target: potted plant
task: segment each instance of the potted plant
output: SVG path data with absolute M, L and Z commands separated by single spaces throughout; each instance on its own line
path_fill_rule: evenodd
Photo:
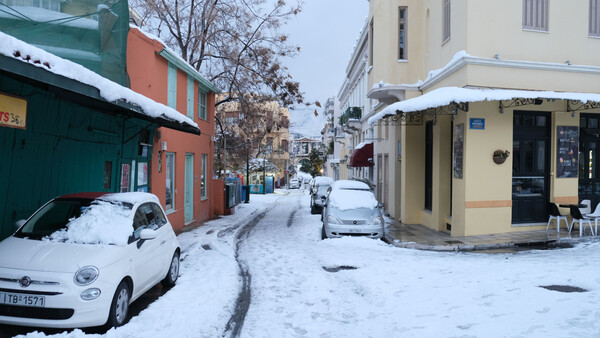
M 505 162 L 506 158 L 510 155 L 510 152 L 511 151 L 498 149 L 494 151 L 493 155 L 493 159 L 496 164 L 501 164 Z

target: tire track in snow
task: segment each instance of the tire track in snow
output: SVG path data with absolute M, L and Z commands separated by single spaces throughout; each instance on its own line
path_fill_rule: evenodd
M 251 276 L 248 270 L 247 264 L 240 259 L 239 254 L 240 247 L 244 239 L 248 238 L 251 231 L 266 215 L 270 210 L 271 208 L 268 209 L 257 215 L 249 222 L 241 227 L 241 229 L 236 236 L 236 245 L 235 258 L 238 264 L 242 281 L 242 287 L 237 299 L 235 309 L 226 326 L 222 337 L 238 337 L 241 331 L 251 300 Z M 231 227 L 230 229 L 225 229 L 232 231 Z
M 251 302 L 251 282 L 252 278 L 246 263 L 242 261 L 239 255 L 240 248 L 244 241 L 249 237 L 250 233 L 256 226 L 276 205 L 272 205 L 266 210 L 256 216 L 250 221 L 241 227 L 241 229 L 236 236 L 236 246 L 235 257 L 239 267 L 242 280 L 242 287 L 239 295 L 236 301 L 235 309 L 226 326 L 222 337 L 239 337 L 247 313 Z M 301 209 L 299 202 L 288 218 L 287 226 L 291 228 L 296 212 Z M 221 232 L 230 232 L 240 227 L 231 227 Z

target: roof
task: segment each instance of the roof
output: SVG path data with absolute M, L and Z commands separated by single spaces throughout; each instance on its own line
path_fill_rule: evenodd
M 174 109 L 150 99 L 130 89 L 113 82 L 78 64 L 64 59 L 24 42 L 0 31 L 0 71 L 27 81 L 39 86 L 46 87 L 60 93 L 73 101 L 86 106 L 90 106 L 105 112 L 114 114 L 115 112 L 156 123 L 162 126 L 194 134 L 201 134 L 198 125 L 189 118 Z
M 443 87 L 414 98 L 394 103 L 388 106 L 384 109 L 367 120 L 371 124 L 377 123 L 380 119 L 397 114 L 401 112 L 407 113 L 421 111 L 431 108 L 439 107 L 448 105 L 452 103 L 460 103 L 509 100 L 520 98 L 528 99 L 567 100 L 573 100 L 585 103 L 591 101 L 596 102 L 600 102 L 600 94 L 590 93 L 560 92 L 548 91 L 518 90 L 478 88 Z

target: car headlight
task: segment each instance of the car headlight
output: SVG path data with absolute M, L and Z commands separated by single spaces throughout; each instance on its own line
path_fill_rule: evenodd
M 328 216 L 327 220 L 329 224 L 342 224 L 342 222 L 337 218 L 333 216 Z
M 88 285 L 94 282 L 97 278 L 99 274 L 99 270 L 96 267 L 92 266 L 86 266 L 81 268 L 76 272 L 74 276 L 74 280 L 75 284 L 82 286 Z
M 381 217 L 377 217 L 371 220 L 371 224 L 375 225 L 379 225 L 383 224 L 383 219 Z
M 99 297 L 101 293 L 101 290 L 97 288 L 93 288 L 83 291 L 80 296 L 84 300 L 93 300 Z

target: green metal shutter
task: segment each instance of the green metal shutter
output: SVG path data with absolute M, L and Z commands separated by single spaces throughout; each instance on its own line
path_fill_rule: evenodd
M 190 119 L 194 120 L 194 79 L 190 76 L 188 74 L 187 79 L 187 115 Z

